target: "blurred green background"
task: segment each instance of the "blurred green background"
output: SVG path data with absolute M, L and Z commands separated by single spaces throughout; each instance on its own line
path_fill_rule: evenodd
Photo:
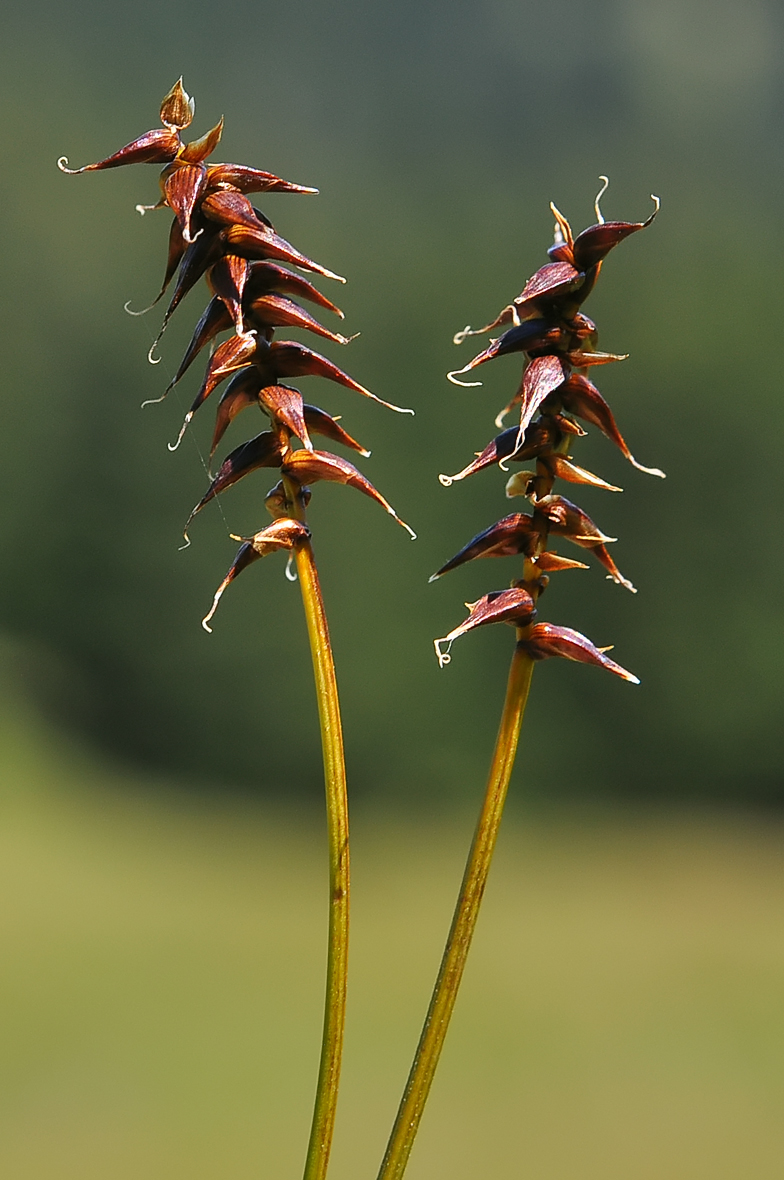
M 780 280 L 784 13 L 774 3 L 325 3 L 185 5 L 141 2 L 134 5 L 13 8 L 5 16 L 4 312 L 3 625 L 22 651 L 20 673 L 49 713 L 123 762 L 268 795 L 319 792 L 319 761 L 300 604 L 277 559 L 255 566 L 227 595 L 210 638 L 198 624 L 235 549 L 215 504 L 194 526 L 192 549 L 178 553 L 181 525 L 206 484 L 194 445 L 166 452 L 183 416 L 177 399 L 140 411 L 164 387 L 206 299 L 200 288 L 178 312 L 154 370 L 144 357 L 160 315 L 130 320 L 121 304 L 144 305 L 160 285 L 168 217 L 135 215 L 134 203 L 155 200 L 157 170 L 146 166 L 66 179 L 53 166 L 60 153 L 76 164 L 100 157 L 156 123 L 159 98 L 181 71 L 197 102 L 196 133 L 226 114 L 221 158 L 251 163 L 321 189 L 319 197 L 271 197 L 262 203 L 283 236 L 351 281 L 320 284 L 343 305 L 354 344 L 324 349 L 379 395 L 417 409 L 415 419 L 395 415 L 320 380 L 301 384 L 374 451 L 362 468 L 420 534 L 415 545 L 371 503 L 341 487 L 319 487 L 311 513 L 336 648 L 355 796 L 449 799 L 472 789 L 483 769 L 501 698 L 510 634 L 498 627 L 461 641 L 449 672 L 439 673 L 430 642 L 464 618 L 463 602 L 509 583 L 513 562 L 479 563 L 428 587 L 427 576 L 475 532 L 509 510 L 498 471 L 443 490 L 436 474 L 457 470 L 496 433 L 491 422 L 517 382 L 516 357 L 486 367 L 483 390 L 459 391 L 443 375 L 472 354 L 450 342 L 463 324 L 487 322 L 547 256 L 553 198 L 579 228 L 590 222 L 599 173 L 611 175 L 607 216 L 645 218 L 653 190 L 664 203 L 655 226 L 614 252 L 587 307 L 607 348 L 632 354 L 626 363 L 596 373 L 634 452 L 669 475 L 664 483 L 636 473 L 595 430 L 579 448 L 582 461 L 627 490 L 623 497 L 587 490 L 578 499 L 612 536 L 617 563 L 641 590 L 635 599 L 593 570 L 554 578 L 542 615 L 584 631 L 642 677 L 641 690 L 557 660 L 540 670 L 531 702 L 527 791 L 550 796 L 782 799 L 779 717 L 781 613 L 779 328 L 784 302 Z M 261 499 L 272 480 L 262 472 L 222 497 L 229 528 L 243 534 L 266 521 Z M 227 445 L 249 436 L 248 416 L 235 423 Z M 204 448 L 212 412 L 193 431 Z M 188 402 L 199 376 L 194 370 L 181 395 Z
M 259 200 L 282 236 L 350 281 L 319 286 L 345 309 L 351 347 L 322 350 L 380 396 L 417 410 L 399 417 L 323 381 L 301 386 L 374 452 L 360 467 L 420 534 L 415 545 L 372 503 L 342 487 L 318 486 L 310 514 L 338 664 L 356 828 L 355 976 L 335 1175 L 372 1176 L 405 1074 L 448 919 L 503 694 L 511 631 L 492 627 L 460 641 L 448 671 L 438 671 L 431 644 L 464 617 L 463 602 L 509 583 L 512 561 L 476 563 L 429 587 L 426 577 L 469 538 L 510 509 L 498 471 L 443 489 L 436 474 L 459 470 L 488 440 L 520 370 L 514 357 L 484 368 L 482 390 L 457 390 L 443 376 L 472 354 L 451 344 L 455 329 L 489 320 L 547 257 L 553 199 L 578 229 L 589 223 L 600 172 L 611 176 L 606 216 L 643 219 L 654 191 L 664 202 L 655 226 L 615 250 L 585 310 L 600 325 L 601 345 L 631 358 L 594 374 L 638 459 L 668 472 L 665 483 L 635 472 L 595 430 L 579 446 L 580 461 L 627 491 L 575 496 L 617 543 L 612 552 L 639 595 L 607 583 L 599 569 L 552 578 L 541 617 L 582 630 L 642 678 L 638 690 L 591 669 L 552 660 L 536 672 L 506 831 L 453 1032 L 411 1170 L 412 1180 L 529 1174 L 542 1180 L 779 1177 L 781 1154 L 782 831 L 781 660 L 781 198 L 784 175 L 784 11 L 770 0 L 387 2 L 52 4 L 2 9 L 4 364 L 0 609 L 0 817 L 4 1012 L 0 1166 L 12 1180 L 287 1175 L 300 1166 L 315 1070 L 323 964 L 323 864 L 319 743 L 300 601 L 277 558 L 257 564 L 226 593 L 210 637 L 198 625 L 236 548 L 225 534 L 260 528 L 270 476 L 255 474 L 202 514 L 183 553 L 180 528 L 206 483 L 194 444 L 167 453 L 183 415 L 178 399 L 139 411 L 166 386 L 206 297 L 194 292 L 172 322 L 155 369 L 144 358 L 161 318 L 128 319 L 121 305 L 144 306 L 161 282 L 168 217 L 133 213 L 157 194 L 154 167 L 64 178 L 53 163 L 94 161 L 156 124 L 159 99 L 181 72 L 197 104 L 194 134 L 227 117 L 221 156 L 320 187 L 320 196 Z M 226 438 L 232 447 L 252 432 L 245 415 Z M 193 432 L 204 449 L 211 429 L 209 408 Z

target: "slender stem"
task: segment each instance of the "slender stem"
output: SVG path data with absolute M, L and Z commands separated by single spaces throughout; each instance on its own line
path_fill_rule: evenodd
M 295 554 L 312 655 L 323 751 L 329 850 L 329 936 L 325 1007 L 321 1055 L 313 1118 L 303 1180 L 324 1180 L 329 1160 L 336 1110 L 344 1034 L 347 978 L 349 918 L 349 851 L 348 812 L 342 730 L 335 671 L 324 605 L 313 551 L 309 541 L 296 548 Z
M 400 1180 L 405 1170 L 445 1039 L 464 969 L 491 863 L 516 752 L 533 670 L 533 662 L 518 642 L 511 664 L 505 701 L 485 795 L 436 983 L 412 1067 L 377 1180 Z

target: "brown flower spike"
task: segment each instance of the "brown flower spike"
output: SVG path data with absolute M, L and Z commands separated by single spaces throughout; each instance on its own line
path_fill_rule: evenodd
M 524 284 L 522 292 L 491 323 L 476 331 L 468 327 L 455 335 L 455 343 L 462 343 L 467 337 L 509 325 L 506 331 L 449 378 L 455 384 L 477 384 L 458 379 L 498 356 L 522 353 L 523 369 L 518 390 L 498 419 L 515 408 L 520 422 L 496 437 L 467 467 L 453 476 L 439 476 L 445 487 L 491 465 L 536 460 L 535 470 L 516 473 L 507 481 L 506 496 L 524 496 L 531 503 L 531 512 L 509 515 L 476 536 L 434 574 L 432 581 L 464 563 L 479 558 L 520 555 L 525 559 L 522 579 L 512 584 L 536 600 L 547 586 L 547 570 L 584 567 L 582 563 L 565 560 L 547 548 L 550 536 L 560 536 L 593 554 L 616 583 L 636 593 L 634 586 L 618 569 L 606 546 L 616 539 L 605 535 L 580 507 L 552 490 L 556 479 L 617 492 L 622 490 L 576 464 L 569 455 L 573 439 L 585 433 L 575 417 L 599 428 L 639 470 L 662 477 L 660 470 L 644 467 L 634 459 L 604 398 L 586 374 L 594 366 L 625 358 L 598 350 L 597 326 L 579 310 L 596 282 L 604 260 L 615 245 L 652 224 L 660 205 L 657 197 L 651 217 L 641 222 L 606 222 L 598 203 L 608 184 L 604 184 L 595 204 L 597 222 L 575 237 L 567 220 L 551 205 L 556 221 L 552 259 Z M 601 666 L 631 681 L 638 681 L 577 632 L 540 623 L 531 628 L 531 618 L 524 614 L 498 617 L 517 626 L 521 646 L 536 660 L 555 655 Z M 434 644 L 441 667 L 449 661 L 448 649 L 454 639 L 489 619 L 475 618 L 476 603 L 468 620 Z
M 230 451 L 187 523 L 208 503 L 247 474 L 261 467 L 279 468 L 289 500 L 287 510 L 292 519 L 300 515 L 307 485 L 319 481 L 341 482 L 370 496 L 414 536 L 387 501 L 349 461 L 313 448 L 311 430 L 364 455 L 370 455 L 324 410 L 304 403 L 301 393 L 286 382 L 304 376 L 321 376 L 399 413 L 413 413 L 378 397 L 321 354 L 297 342 L 273 340 L 277 327 L 296 327 L 344 346 L 351 339 L 326 327 L 295 300 L 301 297 L 342 318 L 342 311 L 303 276 L 287 268 L 291 265 L 344 283 L 342 277 L 303 254 L 276 233 L 271 221 L 251 203 L 248 194 L 268 192 L 317 193 L 317 189 L 287 182 L 274 174 L 239 164 L 208 162 L 222 135 L 223 119 L 199 139 L 184 143 L 181 135 L 193 120 L 195 105 L 179 80 L 160 104 L 161 128 L 151 130 L 103 160 L 71 170 L 65 156 L 57 164 L 67 174 L 104 170 L 138 162 L 162 165 L 160 180 L 161 199 L 155 205 L 137 206 L 140 212 L 167 207 L 172 214 L 165 274 L 156 304 L 176 278 L 173 294 L 149 359 L 182 298 L 204 277 L 212 296 L 165 396 L 181 380 L 204 349 L 211 348 L 204 376 L 172 449 L 176 449 L 195 414 L 218 387 L 231 378 L 218 404 L 211 457 L 236 415 L 255 406 L 269 419 L 270 428 Z M 246 541 L 221 586 L 205 623 L 211 618 L 223 589 L 256 557 L 287 547 L 260 532 L 263 548 Z

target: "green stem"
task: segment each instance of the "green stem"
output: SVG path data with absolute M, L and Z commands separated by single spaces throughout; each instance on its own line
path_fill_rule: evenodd
M 328 1165 L 335 1119 L 344 1035 L 347 977 L 349 918 L 349 849 L 348 812 L 342 730 L 335 671 L 325 611 L 313 550 L 309 541 L 296 548 L 295 556 L 312 655 L 323 752 L 329 851 L 329 933 L 325 1009 L 320 1063 L 313 1118 L 303 1180 L 324 1180 Z
M 475 927 L 499 829 L 533 671 L 533 662 L 518 643 L 510 668 L 505 701 L 485 795 L 436 983 L 412 1067 L 377 1180 L 400 1180 L 405 1170 L 445 1039 Z

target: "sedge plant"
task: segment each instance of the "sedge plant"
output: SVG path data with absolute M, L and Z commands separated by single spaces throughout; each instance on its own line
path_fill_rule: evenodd
M 312 657 L 323 753 L 329 852 L 329 925 L 325 1014 L 315 1104 L 304 1174 L 305 1180 L 323 1180 L 327 1170 L 335 1118 L 345 1021 L 349 919 L 349 829 L 342 728 L 333 653 L 306 511 L 313 484 L 325 480 L 351 486 L 373 499 L 414 536 L 387 501 L 352 463 L 340 456 L 314 447 L 313 434 L 366 456 L 370 454 L 327 411 L 306 402 L 289 380 L 311 375 L 324 377 L 398 412 L 411 413 L 378 398 L 323 355 L 297 342 L 273 339 L 276 328 L 301 328 L 342 346 L 350 340 L 323 325 L 295 300 L 300 297 L 342 318 L 344 314 L 306 278 L 289 267 L 345 282 L 341 277 L 305 256 L 276 232 L 268 217 L 251 203 L 248 194 L 268 192 L 302 194 L 318 192 L 253 167 L 209 161 L 220 140 L 223 120 L 197 140 L 183 143 L 182 134 L 193 120 L 194 103 L 179 80 L 161 102 L 160 125 L 101 161 L 72 170 L 64 156 L 57 163 L 68 174 L 106 170 L 135 162 L 161 165 L 159 201 L 137 207 L 140 213 L 168 208 L 172 215 L 163 285 L 151 308 L 174 286 L 158 337 L 150 350 L 150 361 L 171 317 L 186 294 L 204 277 L 212 295 L 165 395 L 177 385 L 200 354 L 208 348 L 206 372 L 171 451 L 177 449 L 196 412 L 223 382 L 231 378 L 218 402 L 209 456 L 212 460 L 228 427 L 242 410 L 255 408 L 269 420 L 267 428 L 228 452 L 185 526 L 209 503 L 252 471 L 265 468 L 279 472 L 279 480 L 264 499 L 273 521 L 248 538 L 232 537 L 242 543 L 202 623 L 207 632 L 223 591 L 248 565 L 276 551 L 288 554 L 287 575 L 300 585 Z
M 587 433 L 578 420 L 594 426 L 607 436 L 637 469 L 663 478 L 660 470 L 641 466 L 631 454 L 608 405 L 587 374 L 593 367 L 623 360 L 624 356 L 599 351 L 596 325 L 579 310 L 597 280 L 605 257 L 617 243 L 652 224 L 660 202 L 644 222 L 604 221 L 599 201 L 608 184 L 605 177 L 595 204 L 596 222 L 574 238 L 569 223 L 554 206 L 555 234 L 549 261 L 528 280 L 521 294 L 484 328 L 457 332 L 454 343 L 501 328 L 508 329 L 462 368 L 447 375 L 455 385 L 481 385 L 460 379 L 494 358 L 516 353 L 524 357 L 519 388 L 495 422 L 500 431 L 505 416 L 514 409 L 520 421 L 499 433 L 459 474 L 438 477 L 448 487 L 486 468 L 535 461 L 534 469 L 515 472 L 506 482 L 506 496 L 526 498 L 531 510 L 507 515 L 478 534 L 432 576 L 431 582 L 471 560 L 495 557 L 521 557 L 524 566 L 509 588 L 493 591 L 468 605 L 469 617 L 433 644 L 441 668 L 449 664 L 452 641 L 481 626 L 504 622 L 515 628 L 515 641 L 502 715 L 484 797 L 443 956 L 419 1043 L 379 1174 L 379 1180 L 400 1180 L 405 1170 L 444 1043 L 474 931 L 497 838 L 535 664 L 552 656 L 599 666 L 636 685 L 640 681 L 577 630 L 537 620 L 537 606 L 551 573 L 589 567 L 552 549 L 551 541 L 561 537 L 593 555 L 614 582 L 634 593 L 633 584 L 621 574 L 606 546 L 612 542 L 579 506 L 553 490 L 556 480 L 618 492 L 622 490 L 576 464 L 570 453 L 574 440 Z

